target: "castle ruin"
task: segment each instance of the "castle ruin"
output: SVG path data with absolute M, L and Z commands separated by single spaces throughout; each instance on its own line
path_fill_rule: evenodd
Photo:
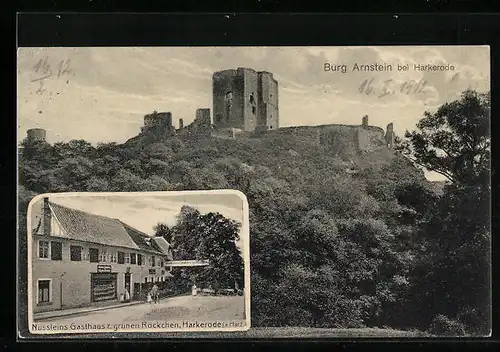
M 213 96 L 213 110 L 214 124 L 217 129 L 230 128 L 234 128 L 249 132 L 256 130 L 271 130 L 279 128 L 278 83 L 273 77 L 272 73 L 266 72 L 256 72 L 255 70 L 247 68 L 238 68 L 225 70 L 214 73 L 212 78 Z
M 259 138 L 265 134 L 291 134 L 296 135 L 305 140 L 312 140 L 316 145 L 321 145 L 335 153 L 347 149 L 361 153 L 367 153 L 384 147 L 392 149 L 394 145 L 395 136 L 392 123 L 388 124 L 386 131 L 379 127 L 369 125 L 369 117 L 365 114 L 361 119 L 361 125 L 355 125 L 330 124 L 318 126 L 305 126 L 279 127 L 279 110 L 278 83 L 270 72 L 260 71 L 242 67 L 235 69 L 228 69 L 213 73 L 212 82 L 213 116 L 209 108 L 201 108 L 197 109 L 192 123 L 185 125 L 183 117 L 178 120 L 178 128 L 174 128 L 172 112 L 154 112 L 144 116 L 144 124 L 141 128 L 141 135 L 154 135 L 160 138 L 167 138 L 174 136 L 185 139 L 212 138 L 224 139 Z M 45 140 L 45 129 L 30 129 L 28 133 L 29 140 Z
M 34 128 L 32 129 L 28 129 L 27 132 L 27 137 L 28 141 L 32 142 L 39 141 L 46 141 L 46 130 L 44 129 L 38 128 Z
M 173 135 L 175 131 L 172 122 L 172 116 L 171 112 L 161 112 L 153 111 L 153 113 L 144 116 L 144 124 L 141 128 L 141 133 L 156 132 L 164 133 L 167 135 Z

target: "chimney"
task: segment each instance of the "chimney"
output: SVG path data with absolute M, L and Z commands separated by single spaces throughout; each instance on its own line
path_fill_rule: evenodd
M 43 234 L 49 236 L 50 236 L 51 232 L 51 212 L 49 204 L 49 198 L 44 196 L 43 201 Z
M 183 129 L 184 128 L 183 119 L 181 119 L 183 118 L 179 119 L 179 129 Z

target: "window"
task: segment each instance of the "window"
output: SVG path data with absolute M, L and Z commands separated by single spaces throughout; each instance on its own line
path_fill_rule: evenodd
M 255 116 L 256 112 L 256 107 L 254 106 L 252 106 L 252 112 Z
M 70 260 L 73 261 L 81 261 L 82 259 L 82 247 L 78 246 L 72 246 L 74 245 L 70 246 Z
M 52 241 L 51 244 L 51 259 L 54 260 L 62 260 L 62 242 L 58 242 Z
M 103 251 L 99 251 L 99 262 L 106 262 L 107 260 L 107 253 L 104 249 Z
M 130 256 L 130 263 L 132 264 L 136 264 L 137 262 L 137 255 L 135 253 L 131 253 Z
M 38 280 L 38 303 L 46 303 L 51 302 L 51 280 L 47 279 L 40 279 L 42 280 Z
M 254 93 L 251 93 L 250 96 L 249 100 L 250 104 L 253 104 L 254 102 Z
M 89 248 L 89 254 L 90 262 L 98 262 L 99 260 L 99 250 L 95 248 Z
M 126 264 L 130 264 L 130 255 L 131 254 L 127 253 L 125 255 L 125 262 Z
M 124 253 L 119 251 L 118 252 L 118 264 L 124 264 Z
M 114 253 L 111 253 L 110 258 L 111 256 L 110 261 L 113 262 L 117 262 L 117 256 L 116 252 L 112 252 Z
M 164 265 L 164 261 L 162 257 L 160 260 L 160 267 L 162 267 L 163 269 Z
M 270 98 L 274 97 L 272 96 L 274 95 L 270 94 Z
M 148 278 L 146 277 L 145 276 L 144 282 L 147 283 L 148 282 Z
M 156 263 L 156 259 L 154 255 L 153 257 L 152 255 L 151 260 L 152 265 L 150 266 L 154 267 Z
M 142 260 L 143 262 L 143 256 L 140 254 L 138 254 L 137 257 L 137 264 L 139 265 L 143 265 Z
M 49 258 L 49 242 L 47 241 L 39 241 L 39 258 Z

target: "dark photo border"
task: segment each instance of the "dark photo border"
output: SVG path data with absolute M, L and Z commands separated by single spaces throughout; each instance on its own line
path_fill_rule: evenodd
M 491 65 L 492 111 L 494 115 L 500 106 L 497 84 L 500 60 L 500 16 L 491 14 L 392 14 L 248 14 L 244 13 L 166 14 L 125 13 L 119 14 L 89 13 L 82 14 L 69 13 L 19 13 L 17 17 L 17 47 L 52 46 L 279 46 L 307 46 L 414 45 L 491 45 Z M 16 126 L 5 127 L 4 152 L 9 160 L 2 164 L 11 171 L 13 186 L 2 185 L 2 193 L 12 195 L 12 204 L 16 204 L 17 168 Z M 499 305 L 495 303 L 495 297 L 500 297 L 499 284 L 498 258 L 493 254 L 493 292 L 493 332 L 491 338 L 467 339 L 468 347 L 474 350 L 487 347 L 487 343 L 499 339 L 498 316 Z M 398 347 L 409 348 L 398 343 L 410 342 L 419 349 L 429 342 L 456 347 L 466 339 L 440 339 L 433 340 L 426 339 L 416 340 L 387 339 Z M 117 334 L 113 341 L 134 339 L 134 343 L 144 341 L 174 344 L 186 344 L 187 339 L 163 339 L 159 341 L 152 336 L 125 334 Z M 496 232 L 497 215 L 496 210 L 496 174 L 492 165 L 492 233 Z M 5 237 L 15 238 L 17 210 L 14 206 L 8 222 L 11 226 L 5 228 Z M 24 332 L 19 342 L 64 340 L 60 337 L 50 337 L 28 336 Z M 20 267 L 19 277 L 15 271 L 10 277 L 17 282 L 27 281 L 26 265 Z M 16 339 L 19 331 L 26 331 L 27 313 L 23 313 L 15 329 Z M 96 335 L 90 336 L 72 336 L 70 340 L 85 339 L 85 343 L 104 341 Z M 345 339 L 325 339 L 316 342 L 335 342 L 347 346 L 353 340 Z M 27 302 L 27 294 L 20 296 L 16 292 L 11 309 L 19 302 Z M 355 341 L 361 344 L 381 342 L 381 339 L 373 340 L 363 338 Z M 492 235 L 492 250 L 496 254 L 499 241 Z M 492 136 L 499 122 L 492 118 Z M 497 143 L 493 140 L 492 151 L 496 155 Z M 245 342 L 262 342 L 262 340 L 241 340 Z M 194 343 L 208 340 L 193 339 Z M 15 116 L 9 120 L 15 125 Z M 17 319 L 15 309 L 12 318 Z M 287 342 L 301 342 L 296 339 Z M 283 338 L 275 342 L 285 342 Z M 20 309 L 20 313 L 28 311 Z

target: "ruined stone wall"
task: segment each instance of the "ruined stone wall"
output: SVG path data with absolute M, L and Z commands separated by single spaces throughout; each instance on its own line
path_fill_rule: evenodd
M 224 70 L 213 74 L 212 80 L 213 92 L 213 107 L 214 125 L 218 128 L 226 128 L 231 127 L 240 128 L 244 128 L 243 110 L 244 90 L 244 76 L 236 70 Z
M 46 139 L 46 129 L 34 128 L 32 129 L 27 130 L 27 136 L 28 140 L 33 141 L 45 141 Z
M 201 108 L 203 109 L 198 109 L 196 110 L 195 121 L 197 125 L 207 125 L 207 126 L 211 124 L 210 109 L 206 108 Z
M 151 114 L 145 115 L 144 120 L 144 127 L 149 127 L 159 125 L 167 126 L 168 127 L 172 126 L 172 114 L 169 112 L 159 112 L 161 113 Z
M 278 89 L 278 84 L 271 73 L 267 72 L 256 72 L 255 70 L 247 68 L 239 68 L 235 70 L 224 70 L 213 74 L 213 124 L 218 128 L 227 128 L 229 127 L 241 129 L 249 132 L 259 129 L 266 130 L 271 129 L 275 129 L 279 127 Z
M 385 145 L 384 140 L 384 131 L 380 128 L 375 127 L 371 126 L 367 126 L 370 128 L 357 128 L 357 143 L 358 147 L 361 152 L 368 152 L 373 151 L 379 149 Z
M 252 131 L 256 128 L 257 124 L 258 116 L 258 93 L 259 89 L 258 80 L 258 73 L 252 69 L 238 68 L 238 74 L 243 76 L 244 87 L 243 96 L 243 130 L 248 131 Z
M 236 139 L 241 136 L 245 135 L 244 131 L 243 130 L 229 127 L 230 128 L 215 129 L 217 130 L 212 131 L 211 136 L 215 138 L 222 139 L 232 139 L 232 140 Z
M 272 74 L 267 72 L 259 72 L 259 104 L 258 108 L 259 114 L 258 126 L 264 126 L 270 130 L 279 128 L 279 114 L 278 91 L 278 82 L 274 79 Z
M 274 132 L 282 134 L 289 134 L 297 136 L 309 142 L 324 146 L 329 149 L 335 154 L 356 153 L 373 151 L 384 147 L 384 132 L 381 128 L 372 126 L 342 125 L 334 125 L 307 126 L 295 127 L 287 127 L 281 128 Z

